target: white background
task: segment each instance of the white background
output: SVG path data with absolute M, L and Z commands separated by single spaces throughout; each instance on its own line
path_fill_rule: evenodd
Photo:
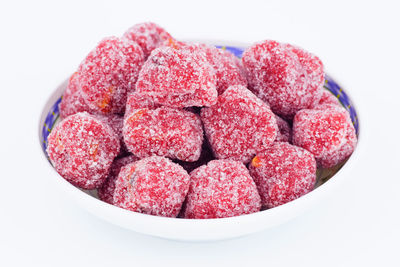
M 1 120 L 0 143 L 0 266 L 203 266 L 207 265 L 226 266 L 302 266 L 400 266 L 400 197 L 399 90 L 400 8 L 395 1 L 291 1 L 257 1 L 221 2 L 204 0 L 175 2 L 128 1 L 124 3 L 96 1 L 87 2 L 81 1 L 58 2 L 52 1 L 0 2 L 0 116 Z M 177 38 L 210 38 L 251 42 L 268 38 L 297 44 L 320 56 L 329 72 L 351 93 L 360 112 L 364 147 L 357 163 L 358 173 L 344 184 L 336 195 L 296 219 L 278 227 L 240 239 L 209 243 L 184 243 L 158 239 L 134 233 L 106 223 L 82 210 L 50 182 L 51 177 L 41 175 L 45 163 L 39 153 L 37 131 L 40 109 L 52 90 L 74 70 L 82 59 L 102 37 L 122 34 L 129 26 L 142 21 L 155 21 L 164 27 Z

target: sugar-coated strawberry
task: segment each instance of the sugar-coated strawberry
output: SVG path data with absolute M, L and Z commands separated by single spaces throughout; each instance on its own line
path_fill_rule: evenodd
M 192 162 L 198 160 L 200 156 L 203 139 L 203 131 L 201 121 L 199 116 L 188 111 L 181 110 L 165 107 L 161 107 L 156 109 L 151 110 L 147 108 L 137 109 L 125 118 L 123 130 L 124 141 L 129 151 L 139 158 L 143 158 L 153 155 L 163 156 L 184 161 L 188 161 Z
M 184 218 L 198 219 L 222 218 L 236 216 L 253 213 L 259 211 L 261 206 L 260 196 L 253 180 L 244 164 L 240 162 L 231 160 L 214 160 L 194 170 L 190 174 L 190 188 L 186 200 L 184 214 Z
M 146 22 L 144 23 L 140 23 L 135 25 L 130 28 L 124 33 L 123 37 L 136 42 L 140 46 L 143 52 L 146 59 L 154 49 L 158 47 L 164 42 L 168 40 L 172 39 L 171 35 L 160 26 L 152 22 Z
M 324 74 L 323 64 L 319 58 L 312 54 L 302 49 L 292 45 L 269 40 L 254 44 L 243 53 L 242 60 L 246 73 L 250 87 L 256 95 L 269 104 L 273 112 L 285 118 L 292 118 L 299 110 L 313 107 L 320 99 L 323 90 Z
M 118 155 L 120 148 L 120 143 L 118 138 L 114 131 L 107 125 L 93 116 L 85 112 L 75 114 L 70 116 L 65 119 L 53 129 L 48 138 L 48 142 L 47 153 L 52 164 L 59 174 L 74 185 L 84 189 L 93 189 L 98 187 L 103 183 L 106 178 L 113 160 Z
M 83 97 L 88 106 L 97 113 L 103 114 L 118 113 L 123 114 L 125 107 L 127 94 L 133 91 L 140 70 L 144 62 L 144 55 L 139 45 L 132 41 L 115 37 L 110 37 L 102 40 L 89 54 L 80 65 L 78 69 L 78 80 L 81 87 Z
M 228 158 L 247 163 L 253 158 L 255 154 L 269 147 L 276 138 L 278 129 L 275 116 L 267 105 L 246 88 L 241 86 L 230 86 L 222 95 L 218 96 L 218 100 L 216 104 L 208 108 L 201 109 L 201 118 L 203 122 L 206 135 L 215 156 L 220 159 Z
M 179 213 L 189 188 L 190 178 L 189 174 L 179 165 L 166 158 L 157 156 L 153 156 L 132 163 L 122 167 L 117 179 L 113 200 L 115 205 L 122 208 L 137 212 L 154 215 L 168 217 L 176 217 Z
M 264 208 L 272 208 L 284 204 L 300 197 L 313 189 L 316 181 L 316 163 L 313 154 L 302 148 L 290 144 L 286 142 L 276 142 L 266 150 L 258 154 L 253 159 L 249 167 L 251 176 L 253 177 L 261 197 Z
M 186 50 L 176 49 L 169 47 L 161 47 L 154 50 L 151 54 L 141 70 L 136 85 L 136 92 L 148 98 L 157 104 L 178 108 L 194 106 L 208 106 L 213 105 L 216 101 L 217 95 L 215 74 L 212 68 L 203 55 L 196 53 L 191 53 Z
M 355 148 L 357 140 L 356 134 L 348 112 L 343 108 L 336 105 L 322 105 L 312 109 L 305 109 L 298 112 L 293 121 L 293 144 L 304 148 L 313 153 L 317 161 L 319 167 L 327 168 L 332 167 L 346 160 L 351 154 Z

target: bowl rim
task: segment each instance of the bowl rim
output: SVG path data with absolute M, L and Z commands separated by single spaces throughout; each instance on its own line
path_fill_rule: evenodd
M 235 224 L 239 222 L 243 223 L 260 219 L 261 218 L 274 218 L 280 214 L 285 213 L 296 207 L 306 207 L 314 201 L 312 200 L 321 196 L 334 189 L 346 177 L 346 173 L 350 173 L 356 164 L 354 164 L 359 157 L 360 146 L 363 146 L 363 132 L 364 130 L 362 116 L 356 102 L 353 101 L 352 93 L 344 89 L 348 97 L 353 104 L 357 113 L 358 123 L 358 138 L 356 147 L 349 159 L 347 161 L 333 177 L 320 186 L 308 193 L 294 200 L 279 206 L 269 209 L 249 214 L 224 218 L 200 219 L 191 219 L 164 217 L 145 214 L 129 211 L 102 201 L 90 195 L 69 183 L 56 171 L 49 161 L 45 154 L 41 145 L 42 127 L 48 112 L 45 108 L 50 101 L 54 102 L 57 97 L 57 93 L 60 89 L 68 81 L 68 77 L 52 91 L 42 106 L 38 122 L 39 129 L 38 134 L 39 141 L 38 144 L 42 159 L 46 161 L 48 169 L 51 173 L 56 175 L 58 180 L 68 192 L 72 194 L 97 208 L 108 210 L 112 213 L 118 213 L 123 216 L 127 216 L 137 218 L 143 221 L 152 222 L 159 221 L 166 225 L 172 224 L 177 225 L 198 227 L 202 226 Z M 250 44 L 244 42 L 228 40 L 200 39 L 185 39 L 185 41 L 193 41 L 216 45 L 231 46 L 246 49 Z M 336 83 L 335 76 L 328 74 Z M 341 88 L 347 88 L 342 86 L 340 81 Z

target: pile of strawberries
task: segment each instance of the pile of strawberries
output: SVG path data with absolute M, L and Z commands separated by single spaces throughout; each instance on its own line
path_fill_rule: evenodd
M 356 134 L 348 113 L 331 93 L 323 89 L 324 77 L 323 65 L 318 57 L 296 46 L 269 40 L 256 43 L 246 49 L 241 60 L 227 51 L 205 44 L 181 42 L 175 39 L 161 27 L 153 23 L 143 23 L 132 26 L 122 37 L 104 38 L 85 58 L 71 77 L 60 105 L 61 122 L 54 128 L 48 138 L 47 153 L 55 169 L 72 184 L 83 189 L 96 189 L 101 200 L 128 210 L 160 216 L 188 218 L 221 218 L 247 214 L 278 206 L 300 197 L 314 189 L 317 168 L 330 168 L 342 163 L 352 154 L 357 142 Z

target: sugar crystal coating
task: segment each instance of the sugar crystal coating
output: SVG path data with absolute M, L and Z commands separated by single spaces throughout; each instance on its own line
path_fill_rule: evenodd
M 336 150 L 328 153 L 322 157 L 321 158 L 317 158 L 318 165 L 322 167 L 323 168 L 330 168 L 342 163 L 349 158 L 355 149 L 355 148 L 357 144 L 357 138 L 354 127 L 350 124 L 346 124 L 348 125 L 346 133 L 346 140 L 343 145 L 339 147 L 340 148 Z
M 188 111 L 181 110 L 165 107 L 161 107 L 153 110 L 147 108 L 137 109 L 124 119 L 123 134 L 126 146 L 131 153 L 140 158 L 147 157 L 153 155 L 165 156 L 173 159 L 177 159 L 185 161 L 195 161 L 199 159 L 201 151 L 201 147 L 203 142 L 203 131 L 201 121 L 199 116 Z
M 94 116 L 101 121 L 106 124 L 112 129 L 119 139 L 120 141 L 120 147 L 121 147 L 119 156 L 126 155 L 127 153 L 127 149 L 124 142 L 123 137 L 123 131 L 122 133 L 124 117 L 121 116 L 116 114 L 105 115 L 95 114 Z
M 357 137 L 355 129 L 349 115 L 346 110 L 346 120 L 347 118 L 346 129 L 345 140 L 340 148 L 329 153 L 320 158 L 316 158 L 317 164 L 323 168 L 330 168 L 337 165 L 342 163 L 349 158 L 355 149 L 357 142 Z M 344 112 L 344 108 L 338 103 L 332 104 L 321 104 L 313 109 L 325 110 L 330 109 L 336 110 L 340 112 Z
M 138 158 L 132 155 L 124 157 L 123 158 L 115 159 L 112 164 L 108 175 L 106 179 L 101 186 L 97 189 L 98 195 L 101 200 L 110 204 L 114 204 L 113 195 L 114 195 L 115 187 L 115 183 L 119 173 L 122 167 L 128 164 L 138 160 Z
M 140 70 L 144 62 L 144 58 L 143 53 L 139 45 L 131 41 L 114 37 L 110 37 L 102 40 L 89 54 L 80 65 L 78 69 L 78 78 L 82 91 L 82 95 L 89 107 L 98 113 L 104 114 L 117 113 L 123 114 L 125 106 L 127 94 L 134 90 L 134 86 L 136 82 Z
M 239 70 L 240 71 L 240 75 L 246 79 L 246 83 L 247 85 L 247 81 L 246 72 L 242 62 L 241 58 L 239 58 L 232 53 L 227 50 L 221 49 L 225 56 L 231 59 L 235 64 Z
M 172 39 L 171 35 L 160 26 L 152 22 L 147 22 L 141 23 L 135 25 L 130 28 L 124 33 L 123 37 L 136 42 L 140 46 L 143 51 L 145 58 L 147 58 L 153 50 L 161 45 L 165 41 Z
M 186 171 L 190 172 L 195 169 L 203 165 L 208 163 L 210 161 L 215 159 L 212 152 L 211 148 L 207 140 L 204 140 L 202 146 L 200 156 L 198 160 L 192 162 L 177 160 L 173 161 L 181 165 Z
M 104 181 L 107 175 L 112 162 L 119 152 L 120 146 L 119 139 L 110 127 L 87 113 L 77 113 L 66 118 L 52 130 L 48 138 L 48 142 L 47 153 L 52 164 L 59 174 L 74 185 L 84 189 L 93 189 L 99 187 Z
M 248 214 L 259 211 L 261 206 L 260 196 L 257 190 L 256 186 L 247 169 L 243 163 L 231 160 L 214 160 L 194 170 L 190 174 L 190 186 L 186 201 L 184 213 L 184 218 L 197 219 L 222 218 Z
M 345 109 L 336 105 L 323 105 L 313 109 L 305 109 L 298 112 L 295 117 L 293 123 L 293 144 L 304 148 L 313 153 L 317 161 L 319 167 L 329 168 L 345 160 L 354 150 L 356 143 L 356 134 L 349 115 Z
M 216 102 L 217 95 L 215 74 L 212 68 L 205 58 L 200 54 L 164 46 L 154 50 L 151 54 L 141 70 L 136 85 L 136 92 L 147 97 L 157 104 L 178 108 L 194 106 L 210 106 Z
M 154 215 L 168 217 L 176 217 L 179 213 L 189 188 L 190 177 L 186 171 L 179 165 L 166 158 L 157 156 L 152 156 L 129 164 L 122 168 L 117 178 L 114 196 L 114 204 L 122 208 L 137 212 Z
M 275 115 L 276 120 L 278 128 L 278 131 L 277 136 L 275 140 L 275 142 L 287 142 L 291 143 L 292 135 L 292 130 L 288 122 L 277 115 Z
M 63 119 L 71 115 L 75 114 L 79 112 L 83 112 L 87 111 L 87 112 L 91 113 L 91 110 L 87 104 L 82 96 L 82 93 L 78 81 L 78 73 L 76 72 L 72 74 L 68 82 L 68 84 L 63 94 L 62 100 L 59 106 L 60 113 L 60 117 Z
M 314 187 L 316 180 L 316 163 L 313 154 L 302 148 L 290 144 L 286 142 L 276 142 L 266 150 L 254 157 L 249 167 L 250 173 L 256 184 L 261 197 L 263 207 L 268 208 L 272 208 L 281 205 L 298 198 L 311 191 Z
M 227 50 L 219 49 L 219 53 L 223 56 L 223 60 L 222 60 L 224 68 L 222 68 L 222 77 L 220 80 L 218 88 L 219 88 L 219 94 L 222 94 L 224 90 L 226 90 L 229 86 L 234 85 L 241 85 L 247 87 L 248 85 L 244 68 L 241 60 L 232 53 Z
M 278 129 L 275 116 L 264 102 L 259 99 L 247 89 L 241 86 L 230 86 L 222 95 L 218 96 L 218 100 L 216 104 L 208 108 L 201 109 L 201 118 L 203 122 L 206 135 L 215 156 L 220 159 L 229 158 L 247 163 L 252 159 L 255 154 L 270 146 L 277 136 Z
M 262 42 L 254 44 L 245 51 L 242 58 L 249 84 L 254 93 L 264 101 L 268 102 L 273 112 L 285 118 L 293 118 L 297 111 L 314 106 L 319 100 L 321 96 L 324 79 L 323 65 L 319 58 L 312 54 L 292 45 L 288 44 L 279 43 L 275 41 L 267 40 Z
M 327 90 L 323 90 L 322 95 L 321 93 L 321 98 L 318 103 L 313 107 L 316 107 L 321 105 L 325 105 L 327 104 L 332 105 L 341 106 L 341 105 L 337 97 L 334 96 L 331 92 Z
M 245 77 L 239 67 L 239 63 L 237 62 L 237 58 L 232 54 L 227 51 L 222 50 L 215 47 L 204 44 L 188 44 L 182 47 L 182 49 L 187 50 L 193 53 L 202 53 L 213 68 L 215 72 L 216 78 L 217 83 L 216 84 L 218 94 L 221 94 L 230 86 L 236 85 L 247 86 L 247 81 Z
M 126 117 L 128 116 L 137 109 L 146 108 L 151 109 L 155 109 L 159 107 L 161 106 L 157 104 L 156 104 L 150 99 L 144 95 L 142 95 L 136 92 L 132 92 L 134 93 L 129 94 L 127 98 L 127 100 L 125 112 L 124 116 Z

